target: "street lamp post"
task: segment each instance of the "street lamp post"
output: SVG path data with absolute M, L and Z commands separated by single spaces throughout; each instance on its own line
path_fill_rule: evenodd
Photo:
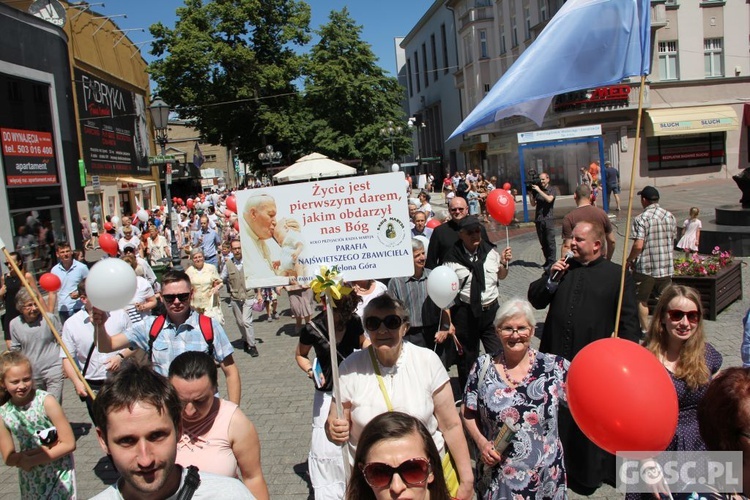
M 267 145 L 265 148 L 265 152 L 258 153 L 258 158 L 261 160 L 262 164 L 268 166 L 266 167 L 271 167 L 275 164 L 279 164 L 282 157 L 282 153 L 278 151 L 274 151 L 273 145 Z
M 407 123 L 410 128 L 416 128 L 417 138 L 417 145 L 418 159 L 417 174 L 421 173 L 422 159 L 423 156 L 422 151 L 422 136 L 421 138 L 422 131 L 426 126 L 425 122 L 424 124 L 422 113 L 416 113 L 414 116 L 409 118 Z
M 168 123 L 170 108 L 164 101 L 157 97 L 150 105 L 149 109 L 153 125 L 156 132 L 155 139 L 160 146 L 162 157 L 166 154 L 166 145 L 168 142 Z M 176 218 L 173 213 L 172 201 L 170 188 L 171 182 L 171 164 L 165 165 L 165 187 L 167 202 L 167 210 L 170 222 L 171 232 L 171 253 L 173 269 L 175 270 L 182 271 L 181 260 L 176 238 L 177 222 Z
M 380 131 L 381 136 L 387 137 L 390 141 L 391 153 L 391 163 L 395 163 L 395 157 L 394 148 L 393 144 L 394 136 L 400 135 L 403 130 L 401 126 L 394 126 L 394 122 L 389 120 L 386 127 L 382 128 Z

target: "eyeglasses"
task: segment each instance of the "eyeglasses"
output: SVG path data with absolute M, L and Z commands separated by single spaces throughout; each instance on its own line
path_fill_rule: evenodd
M 696 324 L 700 321 L 701 317 L 700 312 L 696 310 L 692 311 L 672 310 L 668 310 L 667 314 L 671 322 L 677 322 L 682 321 L 683 317 L 687 316 L 688 322 L 692 324 Z
M 510 336 L 515 333 L 522 337 L 525 337 L 529 335 L 531 331 L 531 328 L 527 326 L 517 328 L 507 327 L 500 328 L 499 331 L 504 335 Z
M 394 330 L 399 328 L 403 324 L 403 320 L 400 316 L 396 315 L 389 315 L 384 318 L 380 318 L 375 316 L 371 316 L 365 319 L 364 323 L 365 327 L 368 331 L 375 331 L 379 329 L 381 324 L 383 324 L 389 329 Z
M 455 207 L 448 210 L 451 212 L 462 212 L 466 210 L 464 207 Z
M 175 302 L 178 298 L 180 302 L 183 303 L 187 302 L 190 298 L 190 293 L 170 294 L 163 294 L 162 297 L 164 301 L 171 304 Z
M 411 487 L 424 485 L 427 481 L 431 472 L 431 466 L 429 461 L 425 458 L 414 458 L 405 461 L 395 468 L 387 464 L 374 462 L 366 464 L 359 464 L 367 483 L 373 488 L 384 488 L 390 485 L 393 477 L 394 473 L 398 473 L 401 478 L 406 485 Z

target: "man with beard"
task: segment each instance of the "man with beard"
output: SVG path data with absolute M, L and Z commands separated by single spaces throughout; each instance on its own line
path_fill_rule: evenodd
M 572 259 L 563 258 L 554 263 L 548 272 L 528 287 L 528 299 L 536 309 L 542 309 L 549 306 L 539 350 L 541 352 L 559 355 L 571 361 L 583 347 L 597 340 L 610 337 L 614 330 L 617 305 L 619 301 L 619 286 L 622 267 L 606 259 L 602 252 L 604 233 L 601 225 L 583 220 L 574 227 L 570 244 Z M 563 445 L 569 488 L 582 495 L 590 495 L 604 482 L 615 485 L 615 457 L 588 440 L 575 423 L 567 407 L 560 406 L 558 418 L 559 433 Z M 635 291 L 633 280 L 628 273 L 625 283 L 619 327 L 619 337 L 637 342 L 640 338 Z
M 429 269 L 433 269 L 443 263 L 445 255 L 455 244 L 459 239 L 458 233 L 460 221 L 468 215 L 468 205 L 465 199 L 457 196 L 450 201 L 449 208 L 451 219 L 447 222 L 442 224 L 434 229 L 430 238 L 425 266 Z M 485 228 L 481 226 L 481 232 L 482 240 L 491 245 Z
M 147 367 L 131 365 L 118 372 L 104 384 L 94 403 L 97 438 L 102 449 L 109 457 L 121 476 L 119 480 L 94 498 L 98 500 L 191 498 L 195 500 L 206 499 L 253 499 L 252 495 L 238 479 L 206 473 L 192 467 L 184 468 L 175 464 L 177 452 L 177 441 L 180 433 L 182 406 L 178 396 L 167 380 Z
M 512 253 L 509 246 L 500 255 L 493 245 L 483 240 L 481 222 L 477 216 L 472 215 L 462 219 L 459 223 L 458 240 L 447 253 L 443 264 L 455 271 L 458 278 L 459 291 L 454 304 L 450 311 L 450 324 L 447 334 L 455 334 L 464 351 L 457 362 L 460 388 L 465 388 L 469 370 L 479 356 L 479 343 L 481 339 L 486 353 L 495 353 L 500 349 L 501 345 L 493 324 L 499 305 L 499 297 L 498 282 L 507 276 Z

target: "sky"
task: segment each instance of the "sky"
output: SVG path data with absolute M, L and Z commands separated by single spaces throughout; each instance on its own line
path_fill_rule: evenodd
M 311 27 L 314 31 L 321 25 L 327 23 L 329 14 L 333 10 L 340 11 L 344 6 L 348 8 L 350 15 L 362 28 L 361 38 L 368 43 L 379 60 L 378 64 L 392 76 L 396 74 L 396 66 L 394 38 L 406 36 L 412 28 L 432 4 L 434 0 L 306 0 L 311 7 Z M 147 27 L 157 22 L 161 22 L 169 27 L 174 27 L 176 19 L 176 9 L 184 4 L 183 0 L 104 0 L 105 6 L 95 5 L 96 0 L 88 0 L 94 5 L 92 9 L 103 15 L 127 14 L 127 18 L 118 17 L 113 19 L 121 29 L 144 28 L 145 32 L 135 31 L 127 32 L 134 44 L 152 39 Z M 147 43 L 142 46 L 142 53 L 147 61 L 153 60 L 149 52 L 151 43 Z

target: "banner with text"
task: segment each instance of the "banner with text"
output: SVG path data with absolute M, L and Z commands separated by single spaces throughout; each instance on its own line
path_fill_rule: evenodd
M 75 68 L 75 82 L 81 128 L 83 155 L 89 173 L 108 175 L 137 174 L 150 174 L 150 168 L 148 164 L 149 140 L 146 119 L 147 110 L 144 96 L 127 90 Z
M 403 191 L 404 173 L 399 172 L 359 177 L 354 177 L 238 191 L 236 196 L 243 253 L 243 269 L 248 288 L 286 285 L 295 282 L 308 285 L 314 278 L 321 266 L 337 266 L 344 280 L 351 281 L 413 275 L 413 262 L 411 248 L 411 236 L 406 195 Z
M 5 167 L 6 181 L 8 186 L 13 187 L 56 184 L 58 180 L 52 137 L 49 132 L 45 132 L 4 128 L 0 128 L 0 137 L 2 144 L 3 163 Z

